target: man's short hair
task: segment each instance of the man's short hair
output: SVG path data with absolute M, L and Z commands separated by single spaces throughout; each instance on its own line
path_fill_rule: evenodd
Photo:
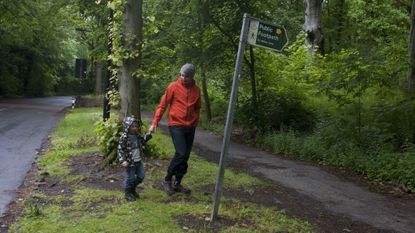
M 193 64 L 187 63 L 181 67 L 180 74 L 186 76 L 194 76 L 195 72 L 195 66 Z

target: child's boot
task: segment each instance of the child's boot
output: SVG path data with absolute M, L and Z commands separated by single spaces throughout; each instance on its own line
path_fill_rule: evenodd
M 133 194 L 131 190 L 132 189 L 125 189 L 125 199 L 128 201 L 135 201 L 136 199 L 136 198 Z

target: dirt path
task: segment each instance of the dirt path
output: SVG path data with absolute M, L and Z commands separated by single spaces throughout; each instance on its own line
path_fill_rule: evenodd
M 376 187 L 360 178 L 332 170 L 325 169 L 303 162 L 287 160 L 266 152 L 233 142 L 230 147 L 227 162 L 227 166 L 237 170 L 243 171 L 266 181 L 274 187 L 273 200 L 257 200 L 267 205 L 273 204 L 285 210 L 287 214 L 307 220 L 316 225 L 324 232 L 400 232 L 404 233 L 415 232 L 415 200 L 413 195 L 404 195 L 388 194 L 392 189 L 387 188 L 383 191 L 379 191 L 381 187 Z M 222 138 L 204 130 L 198 129 L 195 137 L 194 149 L 199 155 L 211 161 L 218 162 L 222 143 Z M 167 132 L 166 122 L 161 122 L 161 127 Z M 150 118 L 151 114 L 145 114 L 145 118 Z M 376 192 L 370 190 L 377 190 Z

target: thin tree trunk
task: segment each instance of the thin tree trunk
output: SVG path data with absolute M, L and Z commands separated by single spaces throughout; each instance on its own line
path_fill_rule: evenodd
M 326 3 L 327 15 L 326 19 L 327 19 L 326 23 L 328 28 L 332 28 L 334 24 L 331 20 L 332 20 L 332 16 L 331 7 L 332 5 L 330 0 L 327 0 Z M 326 44 L 326 48 L 329 50 L 326 52 L 330 53 L 332 50 L 333 52 L 333 40 L 334 36 L 329 33 L 328 32 L 325 36 Z
M 203 34 L 208 17 L 207 8 L 208 6 L 206 0 L 199 0 L 199 4 L 200 16 L 199 20 L 200 24 L 201 37 L 199 39 L 201 43 L 201 59 L 200 64 L 201 68 L 202 88 L 202 93 L 205 107 L 206 117 L 207 121 L 211 121 L 212 117 L 211 108 L 209 97 L 207 89 L 206 73 L 206 69 L 205 65 L 206 61 L 205 38 Z
M 211 121 L 212 117 L 211 111 L 211 107 L 208 93 L 207 88 L 206 75 L 206 71 L 204 65 L 204 63 L 202 63 L 201 66 L 202 88 L 203 100 L 204 100 L 206 116 L 207 121 Z
M 108 52 L 106 64 L 106 69 L 105 67 L 106 73 L 104 82 L 104 86 L 103 105 L 103 120 L 105 121 L 109 119 L 110 117 L 110 108 L 111 110 L 109 91 L 114 88 L 116 86 L 112 84 L 111 79 L 111 75 L 112 59 L 109 57 L 112 56 L 113 44 L 113 39 L 111 33 L 110 27 L 113 27 L 113 19 L 114 14 L 113 10 L 109 7 L 109 18 L 108 37 L 107 52 Z M 108 4 L 112 4 L 112 0 L 108 0 Z
M 98 95 L 102 94 L 102 81 L 103 67 L 103 63 L 102 61 L 98 61 L 96 62 L 95 63 L 95 94 Z
M 308 46 L 308 50 L 309 54 L 313 54 L 314 51 L 318 53 L 323 54 L 323 46 L 322 23 L 322 0 L 304 0 L 305 8 L 305 15 L 304 30 L 307 36 L 304 43 Z
M 409 64 L 408 83 L 408 88 L 411 94 L 414 88 L 415 74 L 415 0 L 412 1 L 411 18 L 411 24 L 409 40 L 409 44 L 408 48 L 409 52 L 409 57 L 410 61 Z
M 258 109 L 257 90 L 256 84 L 255 67 L 255 60 L 253 46 L 249 46 L 250 56 L 250 61 L 249 65 L 250 67 L 251 95 L 251 101 L 254 118 L 255 122 L 257 126 L 259 125 L 258 114 Z
M 142 0 L 127 0 L 124 7 L 123 38 L 124 48 L 129 52 L 130 56 L 122 61 L 121 73 L 119 83 L 119 89 L 121 100 L 121 106 L 120 117 L 122 118 L 128 115 L 132 115 L 141 120 L 140 103 L 139 95 L 140 87 L 140 82 L 139 77 L 133 77 L 133 72 L 137 71 L 140 68 L 141 62 L 142 27 Z
M 343 41 L 347 41 L 345 33 L 345 29 L 348 23 L 348 19 L 347 15 L 346 6 L 345 0 L 338 0 L 336 3 L 336 8 L 335 6 L 336 13 L 332 16 L 337 20 L 335 28 L 335 31 L 336 35 L 334 43 L 336 44 L 336 50 L 338 51 L 343 43 L 345 42 Z

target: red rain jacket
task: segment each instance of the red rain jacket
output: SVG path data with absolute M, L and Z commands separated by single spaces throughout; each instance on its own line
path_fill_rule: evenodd
M 194 81 L 188 85 L 184 85 L 181 76 L 174 82 L 170 83 L 157 108 L 153 120 L 151 124 L 157 126 L 165 111 L 169 105 L 168 120 L 168 126 L 183 126 L 187 127 L 192 126 L 196 126 L 198 122 L 200 113 L 201 104 L 200 95 L 200 91 L 199 87 L 195 85 Z

